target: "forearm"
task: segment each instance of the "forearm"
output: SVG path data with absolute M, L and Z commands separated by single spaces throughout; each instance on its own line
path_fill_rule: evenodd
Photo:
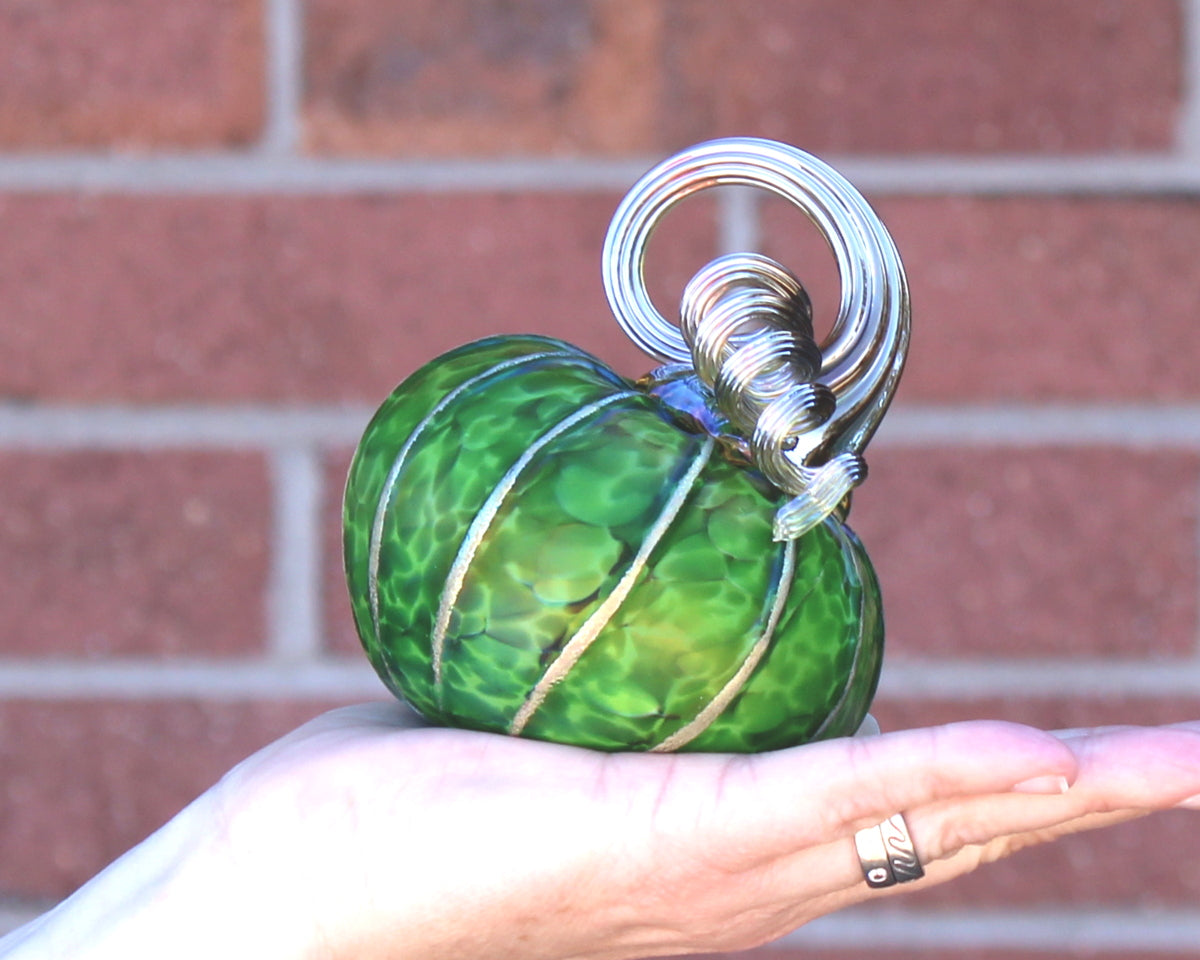
M 308 955 L 305 943 L 289 942 L 284 930 L 255 913 L 255 905 L 221 866 L 210 842 L 213 826 L 204 797 L 108 867 L 53 910 L 0 940 L 0 958 L 7 960 L 121 960 L 138 957 L 168 956 L 182 960 L 213 956 L 300 959 Z

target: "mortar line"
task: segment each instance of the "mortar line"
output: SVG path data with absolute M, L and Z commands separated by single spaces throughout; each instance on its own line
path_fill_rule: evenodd
M 0 658 L 0 698 L 39 699 L 160 699 L 180 696 L 222 700 L 247 698 L 366 697 L 384 695 L 384 689 L 364 658 L 321 656 L 282 661 L 270 651 L 254 660 L 190 659 L 125 659 L 89 660 L 81 658 L 26 659 Z M 1200 698 L 1200 665 L 1194 659 L 1152 660 L 1056 657 L 1002 658 L 890 657 L 884 667 L 879 691 L 880 700 L 900 702 L 942 701 L 971 703 L 990 696 L 1048 700 L 1061 700 L 1065 689 L 1075 698 L 1101 699 L 1117 695 L 1151 699 L 1157 697 Z
M 736 186 L 722 188 L 718 193 L 718 253 L 725 254 L 757 251 L 760 243 L 759 191 L 753 188 Z
M 877 949 L 882 942 L 893 948 L 949 950 L 990 949 L 1061 953 L 1078 952 L 1125 955 L 1129 952 L 1192 955 L 1200 938 L 1200 913 L 1190 910 L 1137 911 L 1133 910 L 1102 910 L 1066 907 L 1054 910 L 1016 909 L 927 910 L 903 909 L 889 904 L 854 908 L 818 919 L 769 946 L 764 950 L 824 947 Z
M 1195 621 L 1194 625 L 1195 633 L 1193 655 L 1200 663 L 1200 598 L 1200 556 L 1200 481 L 1198 481 L 1195 491 L 1196 501 L 1196 512 L 1193 518 L 1193 547 L 1197 561 L 1196 577 L 1191 595 L 1194 602 L 1193 616 Z
M 356 442 L 373 411 L 366 405 L 314 405 L 290 408 L 263 405 L 221 406 L 196 405 L 155 407 L 62 405 L 44 406 L 0 403 L 0 450 L 256 450 L 283 451 L 296 447 L 346 446 Z M 1113 446 L 1131 449 L 1200 449 L 1200 404 L 1097 403 L 1024 405 L 1003 403 L 971 405 L 899 404 L 887 414 L 874 445 L 915 447 L 951 444 L 962 446 Z
M 371 417 L 371 407 L 334 405 L 291 408 L 254 405 L 236 406 L 197 405 L 156 407 L 57 405 L 44 407 L 0 404 L 0 448 L 67 450 L 161 449 L 284 450 L 295 446 L 353 444 Z
M 321 466 L 317 452 L 312 447 L 294 446 L 277 451 L 271 459 L 275 500 L 267 631 L 269 653 L 273 658 L 287 662 L 311 661 L 320 656 L 322 643 L 320 593 L 321 589 L 320 559 L 323 553 L 321 538 Z
M 857 907 L 821 918 L 759 949 L 765 957 L 775 952 L 818 947 L 877 949 L 881 941 L 896 949 L 917 948 L 945 950 L 982 948 L 1027 950 L 1032 953 L 1084 951 L 1102 955 L 1136 953 L 1191 954 L 1200 938 L 1200 914 L 1189 910 L 1137 911 L 1062 907 L 1056 910 L 1004 910 L 974 909 L 967 911 L 903 908 L 889 904 L 883 908 Z M 0 900 L 0 936 L 30 921 L 54 905 Z
M 1060 700 L 1068 690 L 1072 697 L 1099 698 L 1124 695 L 1136 697 L 1200 697 L 1200 665 L 1190 655 L 1176 659 L 1152 659 L 1147 658 L 1073 658 L 1068 656 L 1013 658 L 892 657 L 885 664 L 879 686 L 880 698 L 917 702 L 926 697 L 955 702 L 971 702 L 987 696 Z
M 50 660 L 0 660 L 0 699 L 46 700 L 111 699 L 134 701 L 188 698 L 218 701 L 234 701 L 246 699 L 325 699 L 344 700 L 387 699 L 389 695 L 364 657 L 327 657 L 307 662 L 286 662 L 267 657 L 252 660 L 115 660 L 95 661 L 61 658 Z
M 100 155 L 90 154 L 0 155 L 0 191 L 19 193 L 81 191 L 96 193 L 194 195 L 228 194 L 279 195 L 334 195 L 517 191 L 538 193 L 589 190 L 615 192 L 626 190 L 654 161 L 632 160 L 538 158 L 482 160 L 464 159 L 428 160 L 307 157 L 264 150 L 245 154 L 212 152 L 145 155 Z
M 289 156 L 296 154 L 300 139 L 300 122 L 303 68 L 302 64 L 303 50 L 302 20 L 297 0 L 265 0 L 264 14 L 266 38 L 266 114 L 261 147 L 262 152 L 272 157 Z
M 9 901 L 0 899 L 0 937 L 32 921 L 53 907 L 53 903 L 44 903 L 35 905 L 16 899 Z
M 1200 406 L 1185 404 L 1048 404 L 1035 405 L 1007 404 L 969 406 L 901 404 L 888 413 L 874 442 L 880 446 L 915 446 L 950 444 L 974 447 L 1003 446 L 1030 447 L 1048 445 L 1075 447 L 1115 446 L 1131 449 L 1194 449 L 1200 441 Z
M 80 154 L 0 155 L 0 192 L 21 193 L 71 192 L 192 195 L 336 195 L 465 192 L 625 192 L 657 159 L 529 158 L 487 160 L 379 160 L 305 157 L 260 152 L 248 154 L 185 154 L 145 156 Z M 824 158 L 866 194 L 930 196 L 963 195 L 1123 195 L 1171 196 L 1200 194 L 1200 162 L 1174 152 L 1055 157 L 1017 155 L 992 157 L 930 155 L 913 157 L 829 156 Z

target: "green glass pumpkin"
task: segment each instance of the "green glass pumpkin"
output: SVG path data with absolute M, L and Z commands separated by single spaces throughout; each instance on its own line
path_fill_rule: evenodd
M 772 540 L 772 517 L 787 497 L 747 465 L 727 438 L 707 433 L 693 411 L 678 409 L 644 383 L 634 384 L 570 344 L 541 337 L 511 335 L 474 342 L 430 362 L 398 387 L 369 423 L 352 462 L 344 502 L 345 565 L 356 624 L 369 659 L 388 687 L 435 723 L 514 734 L 606 750 L 762 751 L 855 732 L 869 708 L 881 667 L 883 631 L 877 578 L 857 537 L 834 515 L 793 541 Z

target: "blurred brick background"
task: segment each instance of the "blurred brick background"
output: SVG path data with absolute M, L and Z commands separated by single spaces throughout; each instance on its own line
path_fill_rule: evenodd
M 568 337 L 634 374 L 649 363 L 617 338 L 599 286 L 598 255 L 609 215 L 632 180 L 668 152 L 713 136 L 761 134 L 827 157 L 864 190 L 892 230 L 907 265 L 916 312 L 912 360 L 894 412 L 870 453 L 872 479 L 856 498 L 853 522 L 871 549 L 886 591 L 890 650 L 877 712 L 886 728 L 986 715 L 1052 726 L 1199 718 L 1200 386 L 1195 309 L 1200 293 L 1200 4 L 1183 0 L 741 0 L 193 0 L 188 3 L 12 0 L 0 8 L 0 929 L 53 902 L 163 821 L 245 754 L 328 706 L 383 694 L 357 651 L 339 576 L 337 500 L 349 452 L 371 409 L 403 375 L 445 348 L 490 332 L 534 331 Z M 946 888 L 821 924 L 753 956 L 868 957 L 885 936 L 896 958 L 1194 957 L 1200 937 L 1200 846 L 1193 816 L 1169 815 L 1027 853 Z M 734 193 L 688 203 L 656 238 L 649 267 L 664 305 L 714 252 L 751 243 L 783 258 L 809 283 L 826 326 L 837 306 L 837 274 L 810 226 L 787 206 Z

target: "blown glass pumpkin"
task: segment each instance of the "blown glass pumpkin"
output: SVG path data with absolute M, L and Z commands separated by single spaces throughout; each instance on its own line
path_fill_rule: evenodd
M 863 547 L 844 521 L 847 490 L 864 476 L 858 456 L 891 398 L 907 339 L 907 301 L 901 272 L 882 308 L 869 290 L 875 321 L 840 318 L 825 352 L 838 358 L 827 365 L 811 339 L 811 316 L 803 290 L 777 276 L 775 264 L 753 256 L 719 261 L 685 296 L 682 349 L 659 341 L 646 347 L 669 364 L 638 382 L 627 381 L 588 353 L 559 340 L 529 335 L 495 337 L 465 345 L 426 364 L 392 392 L 367 426 L 351 464 L 344 500 L 345 565 L 355 622 L 368 657 L 385 684 L 433 722 L 610 750 L 762 751 L 855 732 L 868 712 L 882 663 L 883 625 L 878 583 Z M 657 217 L 694 188 L 698 172 L 739 160 L 721 182 L 763 184 L 762 166 L 783 164 L 806 183 L 816 159 L 770 142 L 738 140 L 701 145 L 683 165 L 657 167 L 630 194 L 610 230 L 606 280 L 618 319 L 640 336 L 635 301 L 614 294 L 629 260 L 622 243 L 643 243 Z M 804 187 L 802 208 L 812 216 L 812 187 Z M 864 335 L 877 341 L 872 350 L 854 348 Z M 796 201 L 797 189 L 764 185 Z

